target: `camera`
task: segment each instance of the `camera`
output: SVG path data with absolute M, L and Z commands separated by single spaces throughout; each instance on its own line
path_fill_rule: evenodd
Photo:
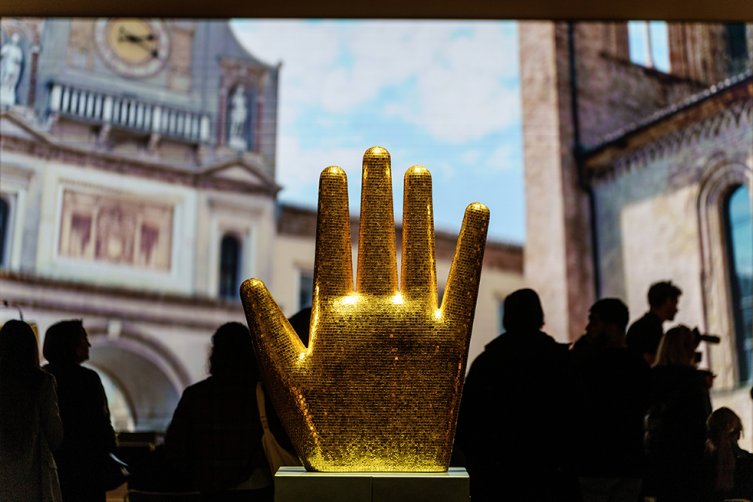
M 701 342 L 706 342 L 712 344 L 720 344 L 721 339 L 718 335 L 704 334 L 700 333 L 700 332 L 696 326 L 692 331 L 695 346 L 697 347 Z

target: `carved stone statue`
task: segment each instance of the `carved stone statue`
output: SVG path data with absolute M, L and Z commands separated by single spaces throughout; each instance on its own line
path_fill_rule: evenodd
M 246 101 L 245 90 L 242 85 L 238 85 L 232 95 L 230 107 L 230 122 L 228 144 L 233 148 L 244 150 L 247 148 L 246 131 L 246 121 L 248 115 Z
M 19 44 L 20 38 L 19 33 L 13 33 L 9 41 L 4 44 L 0 50 L 0 105 L 10 106 L 16 104 L 16 88 L 20 79 L 24 54 Z

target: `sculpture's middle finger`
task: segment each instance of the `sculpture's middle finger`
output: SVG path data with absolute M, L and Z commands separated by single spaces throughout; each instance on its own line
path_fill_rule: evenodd
M 372 147 L 365 152 L 363 162 L 361 208 L 356 289 L 362 294 L 391 295 L 397 291 L 397 277 L 391 171 L 390 156 L 386 149 L 379 147 Z

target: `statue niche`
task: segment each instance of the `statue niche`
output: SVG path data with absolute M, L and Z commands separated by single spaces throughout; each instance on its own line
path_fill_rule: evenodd
M 20 46 L 20 36 L 17 32 L 12 34 L 0 49 L 0 106 L 14 106 L 17 102 L 16 90 L 21 76 L 24 58 L 23 50 Z
M 233 90 L 229 100 L 228 113 L 228 133 L 227 142 L 230 147 L 237 150 L 244 151 L 249 149 L 250 125 L 249 101 L 246 89 L 242 84 L 238 84 Z

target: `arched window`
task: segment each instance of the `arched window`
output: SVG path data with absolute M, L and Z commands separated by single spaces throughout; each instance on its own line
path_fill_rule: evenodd
M 239 298 L 239 292 L 241 265 L 241 254 L 242 246 L 240 241 L 237 237 L 227 234 L 222 237 L 220 248 L 220 264 L 219 287 L 219 295 L 221 298 L 235 300 Z
M 7 242 L 9 241 L 8 231 L 9 227 L 9 205 L 5 199 L 0 198 L 0 267 L 6 266 L 6 255 L 8 254 L 6 251 Z
M 753 220 L 751 208 L 751 196 L 749 188 L 744 185 L 739 185 L 731 191 L 725 201 L 724 212 L 732 307 L 738 364 L 738 375 L 740 383 L 749 383 L 753 374 Z

